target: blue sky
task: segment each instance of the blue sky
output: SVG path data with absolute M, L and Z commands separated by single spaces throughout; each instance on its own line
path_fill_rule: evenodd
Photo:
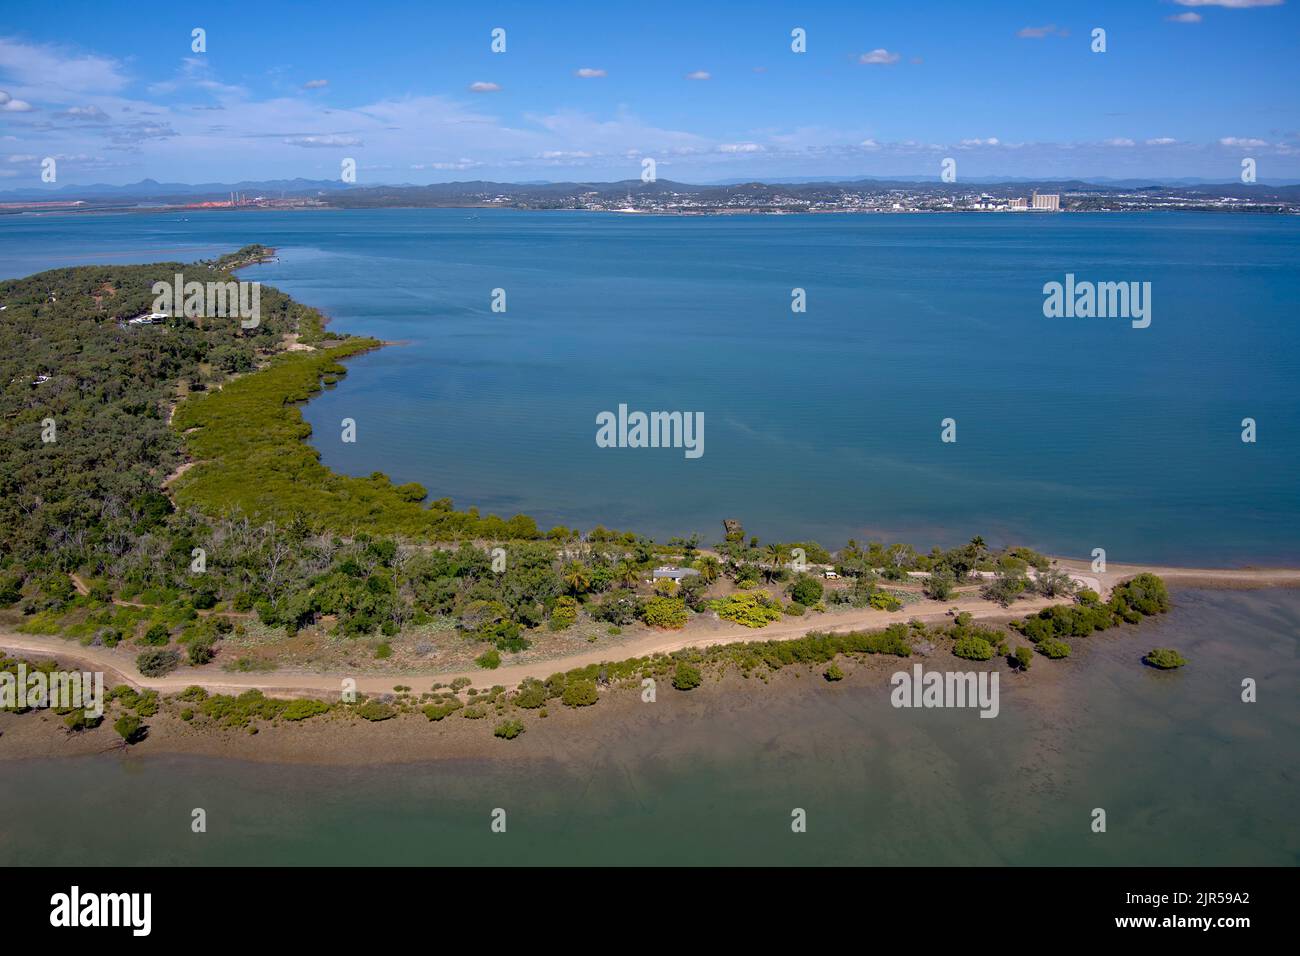
M 943 157 L 956 157 L 960 176 L 1150 176 L 1237 179 L 1242 156 L 1254 157 L 1262 180 L 1300 177 L 1300 17 L 1295 0 L 1129 0 L 1107 3 L 984 2 L 649 4 L 243 3 L 169 5 L 99 1 L 8 4 L 0 28 L 0 189 L 39 185 L 40 159 L 54 156 L 62 183 L 338 178 L 342 159 L 356 159 L 359 184 L 464 180 L 614 180 L 638 177 L 643 157 L 654 157 L 660 177 L 691 182 L 813 176 L 936 176 Z M 506 30 L 506 53 L 491 52 L 493 28 Z M 794 28 L 806 30 L 807 53 L 791 51 Z M 206 53 L 191 51 L 195 27 L 206 29 Z M 1091 51 L 1093 28 L 1105 29 L 1106 52 Z

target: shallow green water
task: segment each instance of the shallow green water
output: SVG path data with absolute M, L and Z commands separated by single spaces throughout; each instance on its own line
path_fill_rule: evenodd
M 124 759 L 118 756 L 0 763 L 0 863 L 260 864 L 720 863 L 1294 865 L 1300 860 L 1300 829 L 1294 813 L 1300 769 L 1297 638 L 1300 633 L 1300 591 L 1183 592 L 1167 619 L 1077 641 L 1075 658 L 1059 664 L 1037 659 L 1028 680 L 1003 680 L 1000 717 L 980 720 L 974 712 L 896 710 L 889 705 L 886 673 L 832 687 L 812 676 L 801 687 L 744 695 L 661 693 L 654 719 L 598 721 L 591 726 L 592 753 L 560 761 L 461 760 L 401 766 L 339 769 L 179 757 Z M 1137 663 L 1143 650 L 1172 644 L 1192 660 L 1181 672 L 1159 673 Z M 208 833 L 190 833 L 190 809 L 199 805 L 208 811 Z M 1258 704 L 1240 703 L 1241 678 L 1258 680 Z M 808 833 L 792 834 L 789 815 L 796 806 L 808 812 Z M 1107 833 L 1090 832 L 1091 810 L 1107 810 Z M 506 809 L 507 833 L 490 833 L 490 813 Z M 928 665 L 956 669 L 961 663 L 945 656 Z

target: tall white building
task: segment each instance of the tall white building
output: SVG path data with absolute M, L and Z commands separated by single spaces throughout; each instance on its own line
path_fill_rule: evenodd
M 1032 208 L 1036 210 L 1059 211 L 1059 203 L 1060 199 L 1059 194 L 1039 194 L 1034 191 L 1032 199 Z

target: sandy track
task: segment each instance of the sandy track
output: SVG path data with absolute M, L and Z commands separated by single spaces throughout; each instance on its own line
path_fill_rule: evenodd
M 83 647 L 58 637 L 26 635 L 0 631 L 0 647 L 12 652 L 52 657 L 90 669 L 103 671 L 114 681 L 173 693 L 195 684 L 217 693 L 239 693 L 252 688 L 279 695 L 338 695 L 343 678 L 353 678 L 359 691 L 371 694 L 391 691 L 395 684 L 408 684 L 423 692 L 434 680 L 447 684 L 457 678 L 469 678 L 472 687 L 485 688 L 498 684 L 513 687 L 528 677 L 542 679 L 558 671 L 684 649 L 745 641 L 793 639 L 814 631 L 872 630 L 915 618 L 930 624 L 947 620 L 950 607 L 968 611 L 979 621 L 1007 621 L 1060 602 L 1043 598 L 1019 601 L 1009 609 L 968 594 L 947 602 L 926 601 L 895 612 L 866 609 L 789 618 L 758 630 L 727 623 L 699 622 L 681 631 L 656 631 L 613 646 L 608 645 L 565 657 L 505 665 L 495 670 L 394 672 L 382 674 L 280 670 L 272 672 L 228 673 L 215 664 L 186 668 L 162 678 L 144 678 L 134 667 L 134 652 L 124 648 Z M 1061 560 L 1059 566 L 1074 575 L 1099 581 L 1103 594 L 1139 572 L 1157 573 L 1172 585 L 1235 588 L 1300 587 L 1300 569 L 1202 569 L 1125 565 L 1110 565 L 1105 573 L 1094 573 L 1087 562 Z

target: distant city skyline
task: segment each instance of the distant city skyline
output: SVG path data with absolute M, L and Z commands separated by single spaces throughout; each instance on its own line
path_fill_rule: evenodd
M 41 186 L 41 160 L 55 158 L 59 185 L 156 181 L 187 183 L 339 178 L 343 160 L 355 160 L 357 185 L 462 181 L 616 181 L 640 177 L 644 159 L 654 159 L 658 178 L 690 183 L 803 178 L 935 178 L 945 157 L 955 159 L 958 178 L 1126 178 L 1235 180 L 1248 156 L 1262 181 L 1300 179 L 1300 14 L 1285 0 L 1139 0 L 1094 4 L 1084 13 L 1065 5 L 1021 2 L 898 4 L 884 10 L 840 2 L 801 7 L 762 2 L 722 11 L 677 2 L 625 8 L 579 2 L 554 9 L 518 4 L 448 9 L 413 3 L 286 11 L 238 1 L 195 11 L 78 2 L 8 9 L 0 34 L 0 191 Z

